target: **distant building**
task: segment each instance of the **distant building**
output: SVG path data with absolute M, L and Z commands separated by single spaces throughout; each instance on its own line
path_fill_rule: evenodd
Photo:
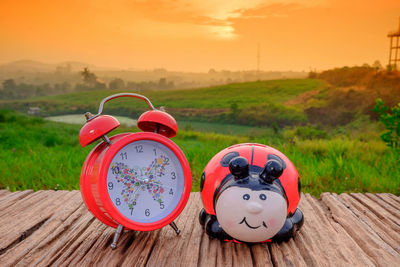
M 30 115 L 40 115 L 40 108 L 38 107 L 29 107 L 28 112 L 26 112 Z

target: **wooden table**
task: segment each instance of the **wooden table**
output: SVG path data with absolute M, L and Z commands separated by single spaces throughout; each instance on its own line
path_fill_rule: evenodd
M 65 265 L 82 266 L 90 265 L 101 266 L 268 266 L 283 266 L 400 266 L 400 197 L 389 194 L 338 194 L 323 193 L 320 200 L 307 194 L 302 196 L 300 207 L 305 217 L 305 223 L 294 239 L 282 244 L 238 244 L 211 239 L 206 235 L 198 222 L 198 213 L 201 208 L 200 193 L 192 193 L 184 211 L 178 218 L 177 223 L 182 231 L 178 237 L 170 226 L 153 232 L 140 232 L 128 231 L 123 234 L 116 250 L 109 249 L 115 229 L 105 226 L 88 212 L 82 201 L 79 191 L 25 191 L 12 192 L 0 190 L 0 266 L 52 265 L 61 266 Z

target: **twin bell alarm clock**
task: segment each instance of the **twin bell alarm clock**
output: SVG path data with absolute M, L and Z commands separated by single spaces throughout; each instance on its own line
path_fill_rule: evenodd
M 149 231 L 161 228 L 169 224 L 179 235 L 180 231 L 174 222 L 175 218 L 181 213 L 188 200 L 191 188 L 191 175 L 188 162 L 181 150 L 170 138 L 175 136 L 177 132 L 177 124 L 174 118 L 165 112 L 155 109 L 149 99 L 141 95 L 130 93 L 123 93 L 110 96 L 102 100 L 99 106 L 98 114 L 94 115 L 89 113 L 85 114 L 87 121 L 80 131 L 79 136 L 79 143 L 84 147 L 98 140 L 102 141 L 94 147 L 85 160 L 81 173 L 80 184 L 81 193 L 84 201 L 89 210 L 94 216 L 105 224 L 116 229 L 111 247 L 115 250 L 119 238 L 124 228 L 132 230 Z M 141 115 L 137 122 L 138 127 L 143 132 L 129 133 L 121 133 L 110 137 L 106 135 L 120 125 L 117 119 L 111 116 L 102 114 L 104 103 L 119 97 L 134 97 L 145 101 L 150 109 Z
M 303 213 L 297 208 L 300 198 L 300 183 L 299 176 L 294 166 L 284 154 L 273 148 L 259 144 L 246 143 L 232 146 L 221 151 L 212 158 L 206 166 L 202 175 L 200 184 L 201 196 L 204 207 L 200 212 L 199 219 L 207 234 L 212 237 L 227 241 L 240 242 L 277 242 L 286 241 L 295 235 L 295 232 L 303 225 Z

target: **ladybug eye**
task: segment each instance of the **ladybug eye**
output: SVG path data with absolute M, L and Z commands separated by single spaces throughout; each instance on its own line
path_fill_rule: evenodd
M 243 197 L 244 200 L 249 200 L 250 199 L 250 195 L 248 194 L 244 194 Z
M 265 194 L 260 194 L 259 197 L 261 200 L 266 200 L 266 198 L 267 198 Z

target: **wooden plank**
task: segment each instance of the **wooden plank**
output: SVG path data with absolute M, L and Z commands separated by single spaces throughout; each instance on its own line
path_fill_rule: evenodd
M 6 197 L 1 198 L 0 201 L 0 215 L 1 217 L 5 209 L 17 203 L 18 200 L 22 199 L 27 196 L 33 193 L 33 190 L 26 190 L 24 191 L 18 191 L 11 193 L 7 194 Z
M 182 232 L 178 237 L 169 225 L 156 231 L 146 232 L 125 231 L 121 237 L 118 248 L 111 251 L 110 246 L 115 230 L 103 224 L 89 213 L 81 198 L 79 191 L 54 191 L 26 192 L 3 193 L 7 198 L 0 198 L 7 203 L 0 218 L 0 261 L 2 266 L 52 265 L 57 266 L 218 266 L 319 266 L 323 265 L 370 266 L 379 265 L 383 266 L 400 265 L 400 227 L 398 217 L 398 197 L 390 194 L 335 194 L 323 193 L 320 201 L 307 194 L 302 196 L 299 207 L 304 213 L 305 223 L 294 239 L 278 244 L 239 244 L 208 238 L 198 221 L 198 214 L 202 206 L 199 193 L 191 193 L 188 204 L 176 221 Z M 9 196 L 13 196 L 14 202 L 7 200 Z
M 12 193 L 8 190 L 4 189 L 3 189 L 1 190 L 0 191 L 0 201 L 4 198 L 10 194 Z
M 265 244 L 260 244 L 250 245 L 251 254 L 253 259 L 253 266 L 259 267 L 268 266 L 273 266 L 273 265 L 270 252 L 268 245 L 269 244 L 263 243 Z
M 68 194 L 68 198 L 63 204 L 59 206 L 55 212 L 45 223 L 22 242 L 18 243 L 17 245 L 0 256 L 0 261 L 7 264 L 4 266 L 15 266 L 18 262 L 22 260 L 24 264 L 30 264 L 34 257 L 34 255 L 41 255 L 42 253 L 41 248 L 52 242 L 60 236 L 62 230 L 67 228 L 69 224 L 68 220 L 71 221 L 71 216 L 79 207 L 83 205 L 79 192 L 75 191 Z
M 390 193 L 384 193 L 386 194 L 394 200 L 400 205 L 400 196 L 397 196 Z M 377 194 L 378 196 L 381 194 Z
M 77 266 L 98 266 L 97 261 L 102 260 L 106 256 L 104 252 L 111 251 L 110 246 L 114 233 L 114 229 L 110 227 L 106 227 L 103 232 L 90 248 L 84 256 L 78 263 Z M 132 232 L 124 233 L 121 238 L 121 241 L 125 239 L 128 235 L 129 238 L 134 233 Z M 115 253 L 111 258 L 115 258 L 120 257 L 119 253 Z M 109 257 L 110 259 L 110 255 L 106 255 Z M 74 263 L 74 260 L 70 261 Z
M 397 209 L 396 215 L 397 213 L 400 217 L 400 204 L 395 200 L 387 194 L 376 194 L 366 193 L 365 195 L 371 198 L 371 199 L 375 199 L 372 197 L 377 196 L 383 200 L 387 203 L 391 205 L 396 211 Z
M 31 191 L 32 192 L 21 191 L 23 192 L 14 192 L 20 194 L 16 195 L 13 195 L 14 200 L 10 198 L 1 204 L 0 219 L 0 224 L 2 218 L 8 218 L 16 214 L 20 214 L 22 210 L 29 211 L 32 205 L 38 203 L 48 196 L 52 195 L 52 191 L 39 191 L 35 192 Z
M 391 247 L 380 238 L 373 229 L 363 222 L 358 220 L 357 217 L 338 200 L 337 195 L 333 194 L 323 193 L 321 196 L 322 201 L 328 206 L 332 214 L 333 219 L 338 222 L 357 243 L 376 265 L 389 266 L 395 262 L 400 262 L 400 255 Z
M 79 266 L 78 262 L 87 254 L 96 241 L 100 238 L 104 231 L 108 226 L 107 226 L 98 220 L 96 220 L 90 224 L 83 234 L 74 242 L 78 244 L 71 245 L 67 252 L 59 257 L 54 263 L 54 265 L 59 266 Z
M 8 247 L 17 243 L 28 235 L 47 220 L 54 213 L 58 206 L 64 202 L 67 192 L 65 191 L 43 191 L 42 193 L 36 195 L 40 201 L 38 202 L 29 202 L 30 206 L 20 205 L 24 207 L 17 206 L 5 216 L 3 216 L 0 225 L 0 232 L 7 234 L 0 236 L 0 250 L 2 251 Z M 34 200 L 37 198 L 32 198 L 29 200 Z
M 86 207 L 81 207 L 83 208 L 78 209 L 79 213 L 77 220 L 66 229 L 62 229 L 63 231 L 62 235 L 58 235 L 55 243 L 50 247 L 47 245 L 40 248 L 43 250 L 42 255 L 37 255 L 33 264 L 37 266 L 47 266 L 55 264 L 56 260 L 64 254 L 67 256 L 72 253 L 72 251 L 77 248 L 79 243 L 74 241 L 80 238 L 87 227 L 94 223 L 95 219 L 90 213 L 86 212 Z
M 201 238 L 200 251 L 199 262 L 199 266 L 217 266 L 217 253 L 221 256 L 219 257 L 223 257 L 220 246 L 219 247 L 220 241 L 216 239 L 210 239 L 204 231 Z M 227 259 L 225 259 L 227 266 L 232 266 L 232 262 L 231 257 Z M 218 252 L 220 249 L 219 254 Z
M 352 193 L 351 196 L 364 205 L 371 211 L 375 214 L 382 220 L 386 222 L 391 226 L 393 230 L 398 231 L 400 226 L 400 220 L 399 216 L 400 216 L 392 206 L 388 204 L 377 196 L 371 195 L 368 197 L 362 194 Z
M 304 259 L 308 266 L 318 266 L 321 261 L 331 266 L 345 264 L 351 266 L 372 266 L 374 265 L 369 258 L 357 244 L 338 223 L 333 220 L 329 210 L 321 201 L 316 199 L 308 194 L 305 194 L 301 199 L 299 207 L 304 212 L 305 220 L 304 225 L 295 238 L 295 241 Z
M 151 255 L 148 260 L 148 264 L 157 266 L 164 265 L 175 265 L 180 263 L 191 266 L 197 265 L 198 259 L 198 254 L 200 242 L 200 236 L 196 237 L 192 234 L 201 233 L 201 227 L 198 221 L 198 213 L 201 209 L 200 204 L 200 194 L 191 194 L 190 198 L 184 210 L 178 218 L 177 224 L 181 231 L 180 235 L 177 237 L 175 232 L 169 227 L 161 229 L 159 241 L 154 245 Z
M 372 212 L 365 206 L 352 197 L 347 194 L 340 194 L 339 198 L 358 218 L 369 225 L 380 237 L 384 241 L 388 244 L 395 250 L 400 254 L 400 232 L 394 231 L 382 220 L 378 216 Z
M 272 261 L 275 266 L 307 266 L 307 265 L 304 260 L 295 244 L 293 239 L 291 239 L 287 242 L 283 242 L 279 244 L 275 243 L 270 244 L 271 256 Z
M 128 242 L 125 242 L 124 249 L 126 257 L 124 259 L 122 263 L 121 261 L 121 266 L 146 266 L 148 259 L 152 253 L 152 249 L 154 248 L 156 242 L 158 242 L 160 234 L 160 230 L 153 232 L 137 232 L 131 231 L 131 238 L 128 239 Z

